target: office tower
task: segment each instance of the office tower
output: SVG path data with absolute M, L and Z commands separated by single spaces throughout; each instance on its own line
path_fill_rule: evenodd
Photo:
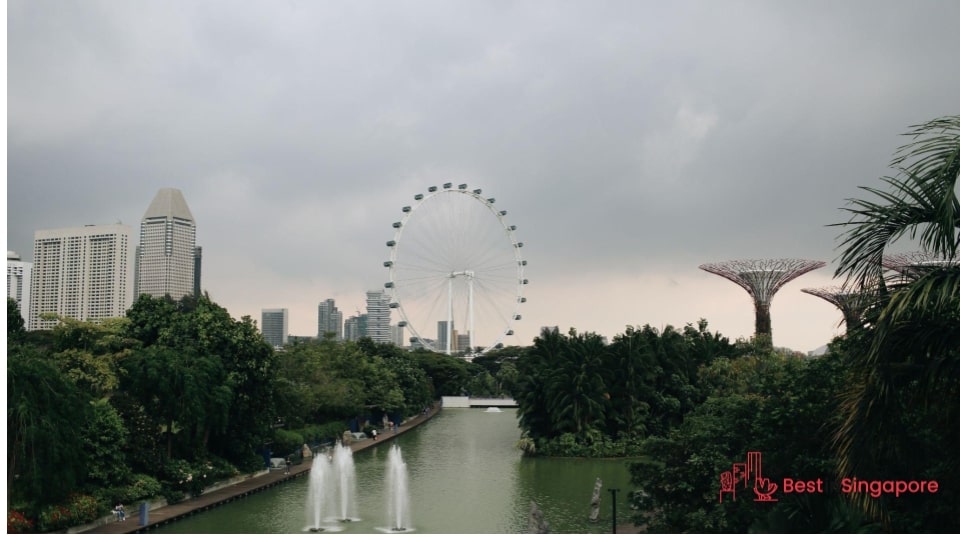
M 282 348 L 287 343 L 288 331 L 288 311 L 285 307 L 278 309 L 263 309 L 261 320 L 261 331 L 266 341 L 276 349 Z
M 398 347 L 402 347 L 406 346 L 404 339 L 404 327 L 397 325 L 390 325 L 391 335 L 391 342 Z
M 357 314 L 359 315 L 349 317 L 344 324 L 344 339 L 347 341 L 355 341 L 363 337 L 368 337 L 368 314 Z
M 133 232 L 129 225 L 99 225 L 35 231 L 34 260 L 30 288 L 30 300 L 28 329 L 33 330 L 53 328 L 57 321 L 41 321 L 41 314 L 51 313 L 84 321 L 99 322 L 107 318 L 125 316 L 133 301 L 132 269 L 133 259 L 132 238 Z
M 135 295 L 148 294 L 155 297 L 169 295 L 174 301 L 195 293 L 199 287 L 196 277 L 198 254 L 196 247 L 196 229 L 193 217 L 180 190 L 171 188 L 164 188 L 159 191 L 150 204 L 141 221 L 139 244 L 136 254 L 136 276 Z
M 377 343 L 391 343 L 390 326 L 390 317 L 389 296 L 382 290 L 373 290 L 367 292 L 367 336 Z
M 323 339 L 325 335 L 329 333 L 334 335 L 334 339 L 338 341 L 343 340 L 343 319 L 342 314 L 336 306 L 334 299 L 328 299 L 318 304 L 318 328 L 317 335 L 318 339 Z
M 12 251 L 8 251 L 7 268 L 8 268 L 7 279 L 7 296 L 16 300 L 21 317 L 24 321 L 25 325 L 29 325 L 30 286 L 32 263 L 21 261 L 20 256 L 16 253 Z
M 436 351 L 445 353 L 457 351 L 456 345 L 458 342 L 458 336 L 455 323 L 451 324 L 450 333 L 451 338 L 449 342 L 451 346 L 449 352 L 447 349 L 447 333 L 447 321 L 437 321 L 437 330 Z

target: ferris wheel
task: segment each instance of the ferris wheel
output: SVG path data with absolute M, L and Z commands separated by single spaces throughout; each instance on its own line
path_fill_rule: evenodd
M 384 284 L 391 297 L 390 306 L 400 314 L 399 326 L 409 330 L 411 345 L 449 354 L 464 353 L 468 356 L 478 355 L 492 348 L 500 347 L 506 337 L 514 334 L 513 325 L 521 319 L 520 306 L 527 301 L 522 292 L 528 280 L 523 276 L 526 263 L 521 254 L 522 243 L 515 239 L 516 226 L 505 221 L 506 212 L 495 209 L 495 199 L 483 197 L 480 189 L 469 190 L 465 183 L 455 187 L 449 182 L 440 188 L 433 186 L 424 194 L 416 194 L 412 205 L 403 207 L 401 220 L 393 223 L 394 238 L 387 242 L 391 258 L 383 264 L 389 271 L 389 281 Z

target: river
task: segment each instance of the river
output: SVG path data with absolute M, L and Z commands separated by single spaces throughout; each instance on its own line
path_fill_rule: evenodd
M 595 460 L 552 458 L 522 458 L 515 444 L 520 435 L 514 408 L 492 413 L 482 409 L 446 409 L 421 426 L 396 438 L 408 470 L 412 533 L 480 533 L 507 534 L 527 532 L 531 502 L 536 501 L 552 533 L 607 533 L 612 527 L 610 488 L 617 488 L 617 522 L 629 524 L 631 514 L 626 496 L 630 488 L 626 459 Z M 304 533 L 307 529 L 306 503 L 309 479 L 305 477 L 150 531 L 159 534 L 190 533 L 242 534 L 249 533 Z M 381 445 L 354 454 L 359 520 L 343 524 L 342 533 L 376 533 L 386 525 L 384 482 L 389 446 Z M 589 521 L 590 503 L 597 477 L 603 481 L 600 519 L 596 524 Z

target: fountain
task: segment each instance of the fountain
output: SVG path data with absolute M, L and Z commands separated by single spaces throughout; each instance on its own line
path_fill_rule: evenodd
M 307 521 L 310 532 L 319 532 L 325 530 L 321 525 L 323 518 L 323 514 L 325 494 L 324 489 L 327 485 L 331 477 L 332 469 L 331 456 L 324 454 L 319 454 L 314 457 L 309 477 L 309 486 L 307 504 Z
M 342 522 L 352 521 L 357 518 L 350 516 L 356 509 L 356 494 L 355 467 L 351 448 L 344 446 L 338 441 L 332 460 L 333 470 L 333 488 L 330 492 L 334 498 L 335 510 L 339 510 L 339 515 L 335 516 Z
M 322 527 L 321 522 L 348 522 L 358 520 L 355 516 L 356 508 L 356 494 L 355 469 L 351 449 L 338 442 L 332 454 L 318 454 L 314 458 L 309 477 L 307 504 L 307 529 L 312 532 L 331 532 L 343 530 L 339 527 Z
M 387 511 L 387 518 L 390 532 L 410 532 L 410 500 L 407 483 L 408 478 L 407 467 L 403 461 L 399 446 L 393 444 L 388 458 L 386 475 Z

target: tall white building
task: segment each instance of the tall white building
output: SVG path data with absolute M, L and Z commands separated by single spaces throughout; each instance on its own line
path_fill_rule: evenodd
M 30 286 L 32 263 L 21 261 L 19 255 L 12 251 L 8 251 L 7 257 L 7 297 L 15 299 L 17 303 L 21 316 L 26 324 L 29 324 Z
M 133 263 L 133 232 L 131 226 L 117 223 L 113 225 L 99 225 L 35 231 L 34 260 L 30 286 L 28 331 L 54 327 L 57 321 L 41 321 L 41 314 L 51 313 L 84 321 L 97 322 L 114 317 L 123 317 L 133 301 L 132 267 Z
M 373 341 L 377 343 L 391 343 L 389 295 L 382 290 L 372 290 L 366 292 L 367 298 L 367 335 Z
M 261 332 L 267 342 L 275 348 L 281 348 L 288 342 L 288 310 L 284 308 L 276 309 L 263 309 L 261 320 Z
M 136 276 L 135 295 L 148 294 L 155 297 L 162 297 L 168 294 L 174 300 L 179 300 L 186 295 L 198 294 L 199 284 L 195 281 L 199 252 L 196 245 L 196 226 L 192 215 L 180 190 L 172 188 L 162 188 L 155 196 L 144 215 L 140 227 L 139 245 L 136 252 Z
M 340 342 L 343 338 L 343 319 L 342 312 L 336 307 L 334 299 L 328 299 L 318 304 L 318 330 L 317 335 L 318 339 L 323 339 L 326 333 L 331 333 L 335 334 L 335 339 Z

